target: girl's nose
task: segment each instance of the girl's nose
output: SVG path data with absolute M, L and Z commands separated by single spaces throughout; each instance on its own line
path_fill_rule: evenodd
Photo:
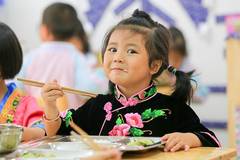
M 116 62 L 120 63 L 123 62 L 123 58 L 124 59 L 122 55 L 120 54 L 122 53 L 116 53 L 114 56 L 114 57 L 113 61 Z

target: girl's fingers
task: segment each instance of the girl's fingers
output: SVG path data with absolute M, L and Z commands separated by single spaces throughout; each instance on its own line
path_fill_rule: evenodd
M 48 83 L 43 86 L 43 91 L 46 92 L 50 91 L 51 90 L 61 90 L 61 86 L 60 86 L 56 83 Z
M 52 90 L 46 93 L 47 98 L 48 97 L 55 96 L 55 95 L 62 96 L 64 95 L 62 91 L 60 90 Z
M 163 141 L 167 141 L 169 137 L 169 134 L 166 134 L 160 138 L 162 142 Z
M 180 141 L 176 138 L 170 138 L 172 139 L 168 139 L 165 145 L 164 151 L 169 151 Z
M 190 146 L 188 145 L 184 145 L 184 151 L 188 151 L 190 148 Z
M 62 96 L 50 96 L 52 97 L 48 97 L 48 100 L 49 102 L 56 101 L 56 99 L 57 99 Z
M 180 150 L 182 147 L 183 149 L 184 144 L 183 146 L 183 143 L 180 142 L 178 143 L 169 150 L 172 152 L 174 152 Z

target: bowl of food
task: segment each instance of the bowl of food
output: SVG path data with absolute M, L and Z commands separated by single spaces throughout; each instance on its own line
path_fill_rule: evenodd
M 11 124 L 0 124 L 0 153 L 6 153 L 11 152 L 17 149 L 17 147 L 21 141 L 23 131 L 23 127 L 17 125 Z

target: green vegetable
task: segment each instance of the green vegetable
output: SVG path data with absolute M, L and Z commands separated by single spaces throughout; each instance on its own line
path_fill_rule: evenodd
M 57 157 L 55 155 L 47 153 L 43 153 L 29 152 L 25 152 L 25 153 L 18 155 L 17 156 L 17 157 L 22 158 L 48 158 Z
M 126 145 L 131 146 L 142 146 L 146 147 L 146 146 L 154 144 L 154 142 L 152 140 L 148 139 L 134 139 L 132 140 Z

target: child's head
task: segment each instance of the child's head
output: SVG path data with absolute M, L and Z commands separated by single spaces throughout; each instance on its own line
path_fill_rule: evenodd
M 0 22 L 0 79 L 10 79 L 14 78 L 16 74 L 20 71 L 22 64 L 22 50 L 19 42 L 15 34 L 12 30 L 13 29 L 9 28 L 6 24 Z
M 79 21 L 79 22 L 76 28 L 76 32 L 75 33 L 71 39 L 69 41 L 75 45 L 82 53 L 87 54 L 90 52 L 90 46 L 89 44 L 87 35 L 82 24 L 80 20 Z
M 188 57 L 187 56 L 187 51 L 185 39 L 183 34 L 180 30 L 175 27 L 171 27 L 170 26 L 169 31 L 171 35 L 170 45 L 169 56 L 169 63 L 173 66 L 178 69 L 182 65 L 184 58 Z
M 40 34 L 43 41 L 54 41 L 52 40 L 59 41 L 65 41 L 72 37 L 74 34 L 76 30 L 76 28 L 78 24 L 78 19 L 76 10 L 70 5 L 68 4 L 58 2 L 52 4 L 45 9 L 43 13 Z
M 170 35 L 167 29 L 162 25 L 152 20 L 150 16 L 146 13 L 142 11 L 136 10 L 130 18 L 125 19 L 121 21 L 114 27 L 110 31 L 106 36 L 104 42 L 102 51 L 103 55 L 103 59 L 104 67 L 105 71 L 111 82 L 118 85 L 125 85 L 125 87 L 132 87 L 138 84 L 147 85 L 162 73 L 163 70 L 168 69 L 177 76 L 176 89 L 173 95 L 181 90 L 183 91 L 181 92 L 190 91 L 186 93 L 190 93 L 191 85 L 189 79 L 179 71 L 175 73 L 175 69 L 169 67 L 168 61 L 169 43 Z M 176 95 L 185 100 L 190 98 L 186 95 L 182 95 Z M 186 86 L 185 87 L 179 84 L 183 82 Z
M 143 42 L 141 47 L 144 47 L 147 53 L 148 68 L 154 66 L 158 65 L 157 72 L 156 72 L 152 74 L 151 79 L 152 80 L 160 75 L 163 70 L 167 68 L 168 64 L 168 56 L 169 38 L 169 34 L 167 29 L 162 25 L 158 23 L 153 21 L 150 16 L 146 13 L 145 12 L 136 10 L 133 14 L 132 17 L 125 19 L 118 23 L 106 36 L 103 46 L 102 52 L 104 55 L 107 51 L 107 48 L 109 44 L 109 40 L 111 39 L 113 33 L 119 31 L 129 31 L 130 36 L 140 35 L 142 38 L 142 42 Z

